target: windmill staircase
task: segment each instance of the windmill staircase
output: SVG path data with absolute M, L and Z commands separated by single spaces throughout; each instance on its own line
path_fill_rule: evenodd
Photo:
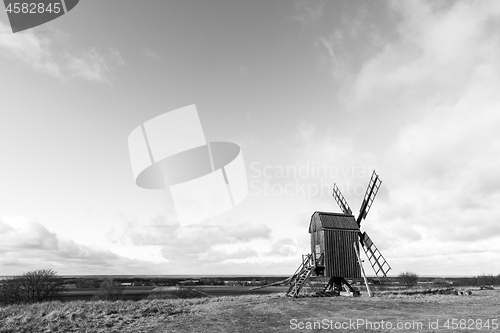
M 302 255 L 302 262 L 290 279 L 290 286 L 288 290 L 286 295 L 292 297 L 298 297 L 298 295 L 303 286 L 307 281 L 315 269 L 316 265 L 313 254 Z M 320 261 L 322 256 L 317 260 Z

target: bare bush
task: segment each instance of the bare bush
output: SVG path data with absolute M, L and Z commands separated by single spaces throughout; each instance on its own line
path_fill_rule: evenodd
M 499 284 L 500 280 L 500 274 L 499 276 L 495 276 L 491 274 L 484 274 L 476 277 L 477 285 L 492 285 Z
M 25 273 L 21 275 L 8 278 L 0 283 L 0 303 L 7 304 L 16 304 L 42 302 L 56 298 L 63 289 L 63 280 L 51 269 L 42 269 Z
M 400 274 L 399 273 L 398 279 L 401 284 L 407 287 L 412 287 L 417 285 L 419 278 L 419 277 L 416 273 L 408 272 L 404 272 Z
M 101 300 L 114 301 L 122 299 L 124 286 L 123 288 L 118 281 L 117 282 L 112 279 L 105 279 L 100 283 L 100 287 L 98 292 L 93 298 L 96 300 Z

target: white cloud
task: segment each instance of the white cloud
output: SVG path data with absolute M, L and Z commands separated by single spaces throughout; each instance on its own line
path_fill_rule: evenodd
M 294 20 L 300 22 L 303 27 L 306 27 L 315 23 L 319 21 L 323 15 L 324 9 L 324 2 L 315 0 L 295 0 L 293 8 L 296 14 L 291 18 Z
M 108 55 L 101 55 L 94 49 L 92 49 L 79 56 L 73 56 L 67 55 L 67 62 L 65 65 L 67 70 L 67 74 L 72 77 L 79 77 L 87 80 L 100 82 L 109 80 L 111 76 L 111 71 L 110 67 L 116 65 L 123 65 L 125 64 L 118 51 L 110 48 Z
M 153 267 L 152 263 L 139 260 L 134 260 L 120 256 L 106 249 L 83 245 L 49 231 L 41 224 L 30 220 L 24 217 L 3 217 L 0 221 L 0 266 L 3 267 L 2 274 L 7 275 L 13 275 L 22 273 L 26 271 L 44 268 L 52 268 L 60 274 L 121 274 L 133 272 L 142 273 L 146 268 L 150 271 L 162 271 L 162 267 Z
M 150 58 L 154 60 L 160 60 L 161 58 L 161 56 L 159 54 L 152 50 L 146 47 L 142 49 L 142 55 L 143 55 Z
M 164 262 L 179 274 L 212 274 L 216 271 L 234 274 L 235 272 L 249 273 L 255 270 L 252 266 L 240 266 L 239 271 L 234 268 L 234 263 L 244 263 L 251 264 L 255 262 L 268 261 L 270 254 L 273 258 L 277 253 L 270 253 L 272 246 L 271 230 L 268 226 L 258 223 L 245 221 L 233 216 L 230 220 L 223 223 L 221 219 L 217 219 L 218 225 L 210 225 L 180 227 L 176 225 L 168 225 L 162 216 L 145 223 L 135 220 L 123 219 L 123 226 L 114 230 L 109 236 L 111 241 L 118 246 L 125 246 L 138 249 L 148 247 L 154 247 L 160 252 Z M 281 252 L 289 250 L 291 244 L 287 247 L 280 247 Z
M 500 18 L 500 3 L 488 1 L 480 2 L 453 2 L 444 7 L 435 7 L 431 1 L 394 1 L 392 9 L 402 18 L 397 28 L 398 37 L 365 61 L 357 72 L 351 69 L 354 78 L 343 91 L 342 108 L 356 126 L 352 129 L 358 136 L 350 136 L 351 148 L 336 134 L 317 140 L 302 151 L 328 152 L 341 158 L 351 154 L 357 165 L 377 165 L 384 182 L 379 196 L 375 202 L 365 227 L 386 256 L 395 259 L 395 272 L 419 268 L 419 273 L 434 274 L 480 274 L 486 272 L 499 273 L 500 265 L 487 262 L 498 262 L 500 231 L 500 210 L 497 204 L 500 197 L 500 137 L 498 133 L 500 101 L 500 27 L 497 22 Z M 476 253 L 486 259 L 472 263 L 468 261 Z M 322 42 L 327 49 L 333 44 L 324 38 Z M 334 50 L 330 50 L 331 56 L 336 57 Z
M 332 27 L 332 32 L 327 34 L 320 32 L 313 38 L 312 42 L 317 51 L 321 67 L 325 67 L 329 69 L 336 80 L 344 87 L 350 85 L 355 78 L 359 69 L 370 56 L 384 45 L 389 38 L 388 34 L 383 34 L 379 16 L 377 12 L 382 11 L 389 12 L 386 2 L 367 2 L 353 6 L 337 5 L 343 9 L 334 11 L 335 15 L 330 20 L 328 24 Z
M 327 38 L 318 36 L 313 41 L 315 48 L 324 48 L 327 52 L 326 56 L 320 51 L 320 61 L 328 65 L 334 78 L 347 80 L 349 73 L 349 67 L 347 59 L 345 53 L 343 42 L 344 36 L 341 31 L 336 31 Z
M 71 53 L 63 49 L 59 44 L 55 34 L 39 35 L 35 34 L 31 30 L 23 33 L 16 34 L 12 34 L 7 25 L 0 22 L 0 55 L 19 60 L 31 67 L 35 70 L 52 76 L 61 79 L 66 79 L 74 77 L 97 82 L 109 82 L 111 79 L 111 68 L 125 64 L 120 54 L 117 50 L 110 48 L 106 54 L 93 49 L 78 53 Z

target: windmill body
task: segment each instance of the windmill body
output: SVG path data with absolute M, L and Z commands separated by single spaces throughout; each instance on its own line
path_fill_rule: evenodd
M 347 202 L 341 193 L 339 188 L 334 183 L 333 196 L 343 213 L 320 212 L 318 211 L 313 214 L 309 225 L 309 231 L 311 239 L 311 253 L 303 257 L 301 264 L 289 281 L 290 286 L 287 295 L 296 297 L 305 283 L 311 275 L 331 277 L 322 294 L 329 293 L 333 295 L 339 295 L 342 288 L 354 295 L 355 291 L 349 284 L 345 278 L 361 278 L 361 260 L 357 254 L 361 245 L 376 275 L 380 277 L 385 277 L 391 268 L 378 249 L 367 234 L 360 230 L 361 222 L 367 215 L 381 184 L 380 178 L 374 171 L 365 195 L 357 219 L 353 214 Z
M 331 277 L 360 278 L 361 274 L 353 244 L 359 247 L 358 234 L 360 231 L 353 215 L 323 212 L 316 212 L 312 215 L 309 227 L 309 231 L 311 238 L 311 248 L 316 264 L 314 275 L 319 276 Z

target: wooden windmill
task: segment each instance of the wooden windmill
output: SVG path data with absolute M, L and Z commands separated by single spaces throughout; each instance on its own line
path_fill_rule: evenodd
M 287 296 L 297 296 L 305 283 L 311 275 L 330 277 L 329 281 L 322 293 L 338 295 L 343 287 L 350 292 L 356 292 L 349 284 L 345 278 L 361 278 L 361 265 L 359 257 L 359 243 L 364 250 L 375 273 L 379 277 L 385 277 L 391 268 L 385 259 L 370 238 L 367 233 L 360 230 L 361 221 L 366 218 L 382 182 L 374 170 L 357 218 L 353 215 L 351 209 L 335 183 L 333 189 L 333 197 L 340 207 L 343 213 L 316 212 L 312 215 L 309 230 L 311 237 L 311 253 L 302 257 L 302 263 L 291 278 L 287 279 L 290 284 Z

